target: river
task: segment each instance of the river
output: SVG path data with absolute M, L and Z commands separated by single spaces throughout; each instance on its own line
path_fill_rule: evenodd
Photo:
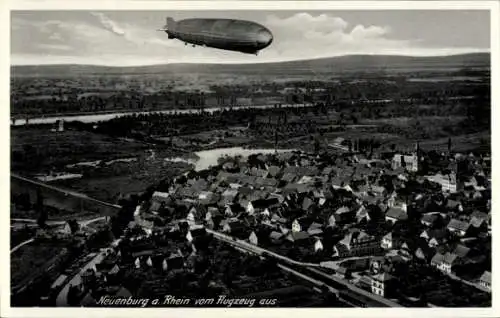
M 222 157 L 227 156 L 231 157 L 238 156 L 247 157 L 253 154 L 270 154 L 276 151 L 273 149 L 248 149 L 241 147 L 232 147 L 228 148 L 219 148 L 208 150 L 200 151 L 193 153 L 199 158 L 195 160 L 189 159 L 184 159 L 179 157 L 173 158 L 167 158 L 164 160 L 176 162 L 182 161 L 190 164 L 194 164 L 196 171 L 202 170 L 218 164 L 218 159 Z M 295 149 L 277 149 L 278 152 L 286 152 L 295 151 Z
M 192 114 L 200 112 L 199 108 L 195 109 L 179 109 L 161 110 L 151 111 L 129 112 L 119 112 L 95 114 L 75 115 L 66 115 L 43 117 L 39 117 L 29 118 L 29 124 L 53 124 L 60 120 L 67 122 L 76 121 L 87 123 L 95 123 L 103 121 L 107 121 L 116 118 L 134 114 L 139 115 L 158 113 L 156 114 L 167 114 L 171 115 L 175 113 L 182 114 Z M 219 107 L 205 108 L 204 111 L 211 113 L 224 110 L 253 109 L 267 109 L 275 107 L 274 105 L 258 105 L 254 106 L 244 106 L 224 107 Z M 11 121 L 11 126 L 21 126 L 26 125 L 26 118 L 16 118 L 16 116 L 11 116 L 16 119 Z M 282 105 L 281 108 L 300 107 L 311 107 L 312 105 L 307 104 L 305 105 L 302 104 L 298 105 Z

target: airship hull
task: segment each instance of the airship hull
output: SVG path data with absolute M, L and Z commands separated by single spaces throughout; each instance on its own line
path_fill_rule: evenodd
M 257 23 L 243 20 L 225 19 L 188 19 L 177 21 L 167 17 L 167 24 L 165 32 L 167 33 L 169 38 L 174 38 L 190 44 L 246 53 L 254 54 L 270 45 L 273 39 L 272 33 L 265 27 Z

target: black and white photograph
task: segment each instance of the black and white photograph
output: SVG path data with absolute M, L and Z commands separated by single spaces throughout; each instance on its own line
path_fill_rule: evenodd
M 252 7 L 203 3 L 188 9 L 157 1 L 142 8 L 122 6 L 72 10 L 67 7 L 10 9 L 10 41 L 9 112 L 8 152 L 10 211 L 4 242 L 9 241 L 9 308 L 70 309 L 78 310 L 133 308 L 167 310 L 187 308 L 223 308 L 235 313 L 244 308 L 372 309 L 447 308 L 477 308 L 492 314 L 492 208 L 492 90 L 493 64 L 494 11 L 499 7 L 479 0 L 480 7 L 412 6 L 410 1 L 398 8 L 337 8 L 328 1 L 309 7 L 303 2 L 276 1 L 270 9 L 265 2 L 253 2 Z

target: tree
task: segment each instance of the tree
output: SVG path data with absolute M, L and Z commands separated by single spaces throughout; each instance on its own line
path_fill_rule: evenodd
M 79 226 L 78 222 L 74 219 L 72 219 L 68 221 L 68 224 L 71 230 L 72 235 L 73 234 L 79 230 Z
M 47 212 L 43 205 L 43 203 L 44 199 L 41 191 L 38 187 L 37 192 L 37 201 L 35 206 L 35 210 L 38 214 L 37 224 L 42 228 L 46 227 L 46 222 L 48 218 Z

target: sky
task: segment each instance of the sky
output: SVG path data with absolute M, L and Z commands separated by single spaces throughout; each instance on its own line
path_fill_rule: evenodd
M 144 65 L 171 63 L 249 63 L 282 61 L 356 54 L 382 54 L 424 56 L 456 54 L 474 52 L 490 52 L 490 11 L 470 10 L 446 10 L 314 11 L 307 12 L 289 11 L 242 11 L 11 11 L 11 65 L 42 64 L 89 64 L 119 66 Z M 187 18 L 228 18 L 250 20 L 264 25 L 272 31 L 274 38 L 272 45 L 260 52 L 258 56 L 209 48 L 185 46 L 180 40 L 169 40 L 166 34 L 155 30 L 164 26 L 167 15 L 177 20 Z

